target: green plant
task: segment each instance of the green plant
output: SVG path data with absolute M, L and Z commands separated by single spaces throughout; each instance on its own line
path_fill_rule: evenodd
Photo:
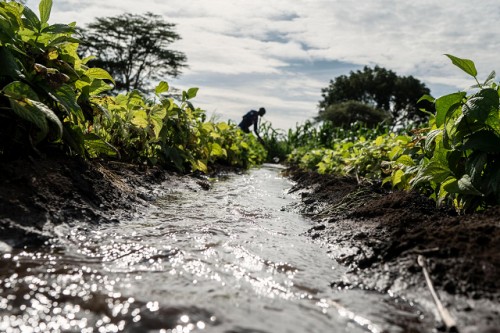
M 40 19 L 28 8 L 16 2 L 0 2 L 0 158 L 10 158 L 52 145 L 64 148 L 69 154 L 78 154 L 85 158 L 104 158 L 119 159 L 126 162 L 155 164 L 184 171 L 207 171 L 210 166 L 220 162 L 245 168 L 263 162 L 266 152 L 253 136 L 246 136 L 234 125 L 206 122 L 205 111 L 193 106 L 192 99 L 197 95 L 198 87 L 182 92 L 178 101 L 165 95 L 169 89 L 168 83 L 162 81 L 156 86 L 154 98 L 146 98 L 136 90 L 116 96 L 107 96 L 102 94 L 113 87 L 106 82 L 115 83 L 109 73 L 99 68 L 89 68 L 86 64 L 92 57 L 80 59 L 77 52 L 79 41 L 72 36 L 76 25 L 48 24 L 52 4 L 52 0 L 42 0 L 39 5 Z
M 205 111 L 194 107 L 191 101 L 195 98 L 199 88 L 191 88 L 183 93 L 180 102 L 163 95 L 169 91 L 168 83 L 162 81 L 155 89 L 156 96 L 155 100 L 147 100 L 137 91 L 115 96 L 95 96 L 92 101 L 104 111 L 94 117 L 94 124 L 89 134 L 104 140 L 94 142 L 98 149 L 89 144 L 93 141 L 86 141 L 88 150 L 93 152 L 92 157 L 104 154 L 111 157 L 118 156 L 123 160 L 135 163 L 145 163 L 164 166 L 168 168 L 172 167 L 180 171 L 198 171 L 207 172 L 210 165 L 223 164 L 241 167 L 247 167 L 261 163 L 265 156 L 265 152 L 252 136 L 246 136 L 236 126 L 221 122 L 215 123 L 206 120 Z M 101 147 L 104 141 L 108 148 Z
M 91 120 L 91 116 L 96 110 L 89 102 L 89 97 L 111 88 L 104 80 L 113 81 L 110 75 L 102 69 L 85 67 L 86 59 L 80 59 L 77 54 L 78 40 L 72 37 L 74 30 L 74 24 L 59 24 L 49 25 L 48 21 L 52 6 L 52 0 L 42 0 L 39 5 L 40 18 L 27 7 L 15 2 L 0 2 L 0 87 L 0 116 L 2 120 L 0 127 L 0 153 L 7 155 L 19 154 L 34 148 L 41 143 L 61 143 L 75 153 L 84 155 L 84 129 Z
M 403 137 L 392 133 L 385 133 L 379 135 L 373 139 L 368 139 L 362 135 L 353 140 L 348 137 L 335 139 L 330 147 L 323 147 L 312 149 L 308 149 L 305 147 L 299 147 L 292 152 L 289 157 L 289 161 L 298 165 L 303 168 L 314 170 L 320 173 L 332 173 L 340 175 L 347 175 L 354 176 L 359 179 L 364 178 L 380 179 L 382 176 L 382 171 L 381 166 L 384 162 L 389 160 L 389 154 L 392 149 L 400 144 Z
M 402 187 L 418 188 L 429 192 L 439 205 L 444 203 L 453 204 L 458 211 L 472 211 L 500 203 L 500 139 L 499 86 L 494 82 L 495 72 L 491 73 L 483 83 L 478 82 L 476 66 L 471 60 L 463 59 L 450 55 L 446 55 L 455 65 L 474 78 L 476 82 L 470 93 L 463 91 L 450 94 L 434 99 L 429 96 L 422 97 L 435 103 L 436 113 L 430 119 L 428 127 L 416 133 L 412 146 L 393 155 L 394 162 L 405 162 L 392 170 L 391 182 Z
M 275 162 L 284 161 L 289 153 L 291 152 L 290 145 L 285 132 L 281 130 L 277 130 L 272 127 L 270 122 L 265 121 L 260 124 L 259 131 L 264 143 L 264 145 L 267 151 L 267 162 Z

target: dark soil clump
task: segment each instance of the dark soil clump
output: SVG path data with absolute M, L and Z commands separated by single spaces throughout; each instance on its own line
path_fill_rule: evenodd
M 434 285 L 444 301 L 451 309 L 463 331 L 480 332 L 485 331 L 500 332 L 500 207 L 494 207 L 480 213 L 459 216 L 451 210 L 437 209 L 433 201 L 414 192 L 383 190 L 379 184 L 360 183 L 353 179 L 288 169 L 289 176 L 297 182 L 292 191 L 301 192 L 302 200 L 301 211 L 311 217 L 318 224 L 309 230 L 310 236 L 325 243 L 334 258 L 340 263 L 350 268 L 347 281 L 333 281 L 332 286 L 339 288 L 364 288 L 393 293 L 407 298 L 424 299 L 432 304 L 421 269 L 416 260 L 418 255 L 423 255 L 427 260 Z

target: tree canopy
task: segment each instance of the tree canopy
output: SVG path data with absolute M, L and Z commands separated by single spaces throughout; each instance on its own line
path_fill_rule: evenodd
M 82 35 L 81 51 L 83 56 L 90 55 L 96 56 L 88 64 L 92 67 L 104 68 L 113 76 L 116 82 L 115 89 L 119 91 L 129 91 L 133 90 L 146 91 L 152 86 L 153 82 L 163 80 L 167 77 L 177 77 L 185 66 L 186 56 L 181 52 L 170 49 L 170 45 L 181 38 L 174 30 L 175 25 L 164 21 L 161 16 L 150 13 L 139 15 L 127 13 L 114 17 L 98 18 L 79 31 Z
M 415 122 L 421 122 L 427 119 L 427 114 L 420 111 L 421 105 L 417 106 L 417 102 L 422 96 L 430 93 L 430 91 L 423 83 L 411 76 L 399 76 L 392 71 L 376 66 L 373 68 L 366 66 L 361 70 L 355 72 L 351 71 L 349 76 L 343 75 L 331 80 L 329 86 L 321 90 L 323 99 L 319 103 L 319 112 L 318 119 L 322 120 L 329 119 L 336 110 L 345 110 L 345 108 L 331 108 L 332 105 L 352 101 L 364 103 L 376 109 L 380 109 L 387 113 L 393 121 L 401 121 L 403 117 L 407 120 Z M 358 108 L 351 108 L 352 111 L 368 111 L 368 109 L 362 109 Z
M 381 124 L 390 122 L 390 116 L 382 110 L 373 107 L 365 103 L 354 101 L 348 101 L 329 105 L 322 115 L 324 120 L 330 120 L 334 126 L 346 128 L 355 122 L 360 122 L 369 128 L 373 128 Z

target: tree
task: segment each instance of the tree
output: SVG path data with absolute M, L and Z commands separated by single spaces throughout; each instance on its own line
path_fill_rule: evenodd
M 151 85 L 151 81 L 157 81 L 164 80 L 166 76 L 176 77 L 181 73 L 181 69 L 185 67 L 186 57 L 182 52 L 169 49 L 170 44 L 180 39 L 179 35 L 173 31 L 175 25 L 164 21 L 161 16 L 150 13 L 142 15 L 136 15 L 127 13 L 114 17 L 97 18 L 95 22 L 88 24 L 86 29 L 79 29 L 82 36 L 81 51 L 83 56 L 93 55 L 96 57 L 87 64 L 92 67 L 99 67 L 107 70 L 114 78 L 116 82 L 115 89 L 121 91 L 139 90 L 145 92 Z
M 331 80 L 329 86 L 321 90 L 323 99 L 319 103 L 319 114 L 317 118 L 321 120 L 326 119 L 327 111 L 330 106 L 341 103 L 351 101 L 358 101 L 384 111 L 391 117 L 394 122 L 405 120 L 416 122 L 421 122 L 427 120 L 427 114 L 420 111 L 420 107 L 428 107 L 424 105 L 417 105 L 417 101 L 424 95 L 428 95 L 430 91 L 423 83 L 411 76 L 403 77 L 398 76 L 392 71 L 376 66 L 372 69 L 366 65 L 363 70 L 359 70 L 355 72 L 351 71 L 349 76 L 343 75 Z M 361 109 L 355 108 L 351 110 L 363 111 Z
M 369 128 L 373 128 L 379 125 L 390 121 L 390 117 L 387 113 L 380 109 L 375 108 L 365 103 L 356 101 L 349 101 L 345 102 L 337 103 L 328 106 L 322 115 L 322 120 L 326 120 L 331 121 L 334 126 L 348 128 L 353 122 L 360 122 Z

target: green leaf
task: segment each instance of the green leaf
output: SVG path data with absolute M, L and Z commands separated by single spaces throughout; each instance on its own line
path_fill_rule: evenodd
M 115 147 L 104 140 L 99 136 L 93 133 L 89 133 L 84 136 L 84 143 L 86 148 L 91 151 L 98 156 L 100 155 L 113 156 L 120 156 L 119 151 Z
M 9 49 L 5 47 L 0 47 L 0 64 L 2 64 L 0 67 L 0 76 L 8 76 L 14 79 L 19 79 L 24 77 L 19 67 L 15 57 L 14 57 Z
M 433 103 L 437 100 L 435 98 L 431 96 L 426 94 L 427 95 L 423 95 L 417 102 L 417 104 L 420 103 L 420 102 L 426 100 L 424 101 L 428 101 L 432 103 Z
M 466 92 L 458 92 L 442 96 L 437 99 L 435 103 L 436 107 L 436 126 L 439 127 L 444 123 L 449 115 L 453 113 L 462 102 L 463 98 L 466 96 Z
M 10 38 L 14 38 L 15 34 L 19 29 L 22 24 L 21 14 L 22 12 L 22 4 L 14 2 L 10 2 L 8 5 L 6 4 L 0 8 L 0 16 L 4 17 L 0 21 L 0 28 L 1 26 L 0 32 L 3 36 L 1 37 L 6 37 L 6 35 Z
M 192 103 L 188 101 L 186 101 L 187 106 L 192 110 L 196 110 L 195 109 Z
M 496 90 L 490 88 L 486 88 L 470 96 L 467 101 L 464 105 L 462 109 L 465 115 L 474 119 L 478 120 L 483 123 L 487 120 L 491 112 L 497 112 L 499 107 L 499 98 L 498 94 Z
M 164 124 L 163 123 L 163 119 L 166 117 L 167 113 L 166 109 L 160 105 L 154 105 L 150 112 L 150 119 L 153 129 L 156 138 L 159 138 L 162 129 Z
M 435 141 L 438 136 L 443 134 L 443 129 L 435 129 L 437 130 L 430 131 L 427 135 L 425 139 L 425 146 L 424 146 L 426 151 L 432 151 L 432 145 Z
M 452 62 L 455 65 L 471 76 L 476 77 L 477 75 L 477 70 L 476 70 L 474 62 L 468 59 L 465 59 L 459 58 L 449 54 L 445 54 Z
M 107 91 L 112 89 L 114 88 L 110 85 L 106 84 L 103 80 L 99 79 L 95 80 L 93 80 L 92 83 L 89 88 L 89 94 L 93 96 L 97 95 L 105 91 Z
M 496 75 L 496 72 L 494 71 L 492 71 L 485 80 L 483 85 L 487 85 L 491 83 L 492 83 L 492 82 Z
M 471 179 L 469 175 L 465 174 L 457 182 L 456 180 L 447 184 L 444 187 L 445 190 L 451 193 L 460 194 L 469 194 L 482 196 L 483 194 L 473 186 Z
M 466 172 L 470 175 L 472 180 L 474 183 L 481 178 L 486 165 L 488 161 L 488 154 L 484 152 L 477 151 L 471 154 L 466 162 Z M 491 181 L 490 179 L 487 180 Z
M 200 171 L 204 173 L 207 173 L 208 169 L 207 170 L 207 166 L 203 161 L 199 160 L 197 160 L 191 163 L 192 165 L 193 171 L 199 170 Z
M 158 96 L 159 95 L 163 93 L 168 91 L 169 90 L 169 86 L 167 82 L 163 81 L 162 81 L 156 86 L 155 91 L 155 92 Z
M 440 184 L 437 199 L 437 205 L 440 206 L 445 198 L 449 196 L 450 196 L 450 192 L 446 190 L 446 187 L 451 186 L 453 186 L 451 184 L 457 183 L 457 179 L 454 177 L 448 177 L 447 179 Z
M 226 151 L 217 143 L 212 143 L 210 149 L 211 147 L 210 153 L 210 157 L 222 157 L 226 155 Z
M 451 170 L 445 165 L 437 161 L 431 161 L 421 169 L 419 171 L 416 177 L 411 181 L 413 186 L 423 183 L 428 182 L 432 182 L 439 183 L 443 181 L 450 176 L 452 176 Z
M 28 98 L 34 100 L 39 100 L 38 95 L 34 92 L 30 86 L 22 82 L 18 81 L 14 81 L 5 86 L 2 91 L 8 97 L 19 100 L 24 100 L 24 98 Z
M 405 150 L 401 147 L 403 146 L 396 145 L 398 146 L 393 147 L 388 154 L 389 160 L 393 160 L 403 152 Z
M 38 112 L 35 108 L 35 112 L 28 106 L 26 102 L 15 99 L 9 98 L 10 104 L 14 113 L 21 118 L 35 125 L 41 132 L 35 143 L 43 139 L 47 134 L 49 130 L 48 124 L 45 116 L 42 112 Z
M 480 151 L 490 153 L 500 153 L 500 138 L 496 134 L 491 131 L 487 130 L 482 130 L 472 134 L 464 139 L 463 148 L 475 151 Z
M 131 106 L 145 106 L 145 102 L 143 96 L 137 91 L 135 90 L 127 94 L 127 103 L 130 109 Z
M 39 32 L 41 29 L 41 23 L 37 16 L 29 7 L 25 6 L 23 10 L 23 15 L 24 15 L 26 19 L 25 23 L 36 32 Z
M 29 100 L 28 98 L 27 102 L 33 106 L 33 108 L 44 114 L 47 119 L 50 123 L 54 125 L 55 126 L 52 126 L 55 132 L 56 141 L 57 140 L 61 138 L 63 134 L 63 128 L 62 123 L 55 113 L 48 107 L 44 104 L 40 102 L 33 100 Z
M 52 7 L 52 0 L 41 0 L 39 4 L 39 9 L 41 22 L 42 24 L 47 23 L 50 17 L 50 15 Z
M 219 131 L 225 131 L 229 129 L 230 129 L 230 127 L 227 123 L 223 122 L 221 122 L 217 124 L 217 129 L 218 127 Z
M 391 182 L 394 187 L 401 183 L 403 176 L 404 178 L 405 173 L 400 169 L 399 169 L 392 173 L 391 178 Z
M 77 102 L 77 98 L 76 94 L 71 87 L 67 85 L 63 85 L 56 91 L 48 94 L 65 109 L 68 115 L 75 115 L 81 122 L 85 121 L 85 118 L 83 114 L 82 110 L 80 106 Z
M 413 166 L 415 165 L 415 161 L 408 155 L 402 155 L 396 160 L 396 164 L 397 163 L 407 166 Z
M 139 111 L 134 111 L 133 114 L 132 118 L 131 123 L 137 126 L 143 128 L 145 128 L 149 125 L 146 112 L 143 110 L 137 110 Z
M 105 70 L 100 68 L 88 68 L 90 69 L 86 70 L 84 74 L 90 78 L 95 79 L 106 79 L 112 81 L 115 85 L 115 82 L 111 75 Z
M 190 88 L 189 90 L 188 88 L 187 95 L 187 99 L 191 99 L 195 97 L 196 97 L 197 93 L 199 89 L 200 88 Z
M 76 30 L 74 28 L 66 24 L 56 24 L 48 26 L 41 31 L 45 33 L 58 34 L 65 34 L 72 33 Z M 75 38 L 67 36 L 61 36 L 57 38 L 64 37 L 65 37 L 67 42 L 79 42 L 79 40 Z M 56 43 L 51 42 L 50 45 L 54 45 Z M 58 41 L 59 44 L 62 41 Z
M 488 118 L 484 124 L 488 126 L 497 133 L 500 133 L 500 110 L 496 110 L 498 111 L 491 112 L 488 117 Z
M 88 64 L 87 63 L 92 60 L 96 59 L 98 58 L 94 55 L 91 55 L 86 57 L 82 59 L 81 58 L 81 62 L 84 64 Z
M 40 141 L 49 134 L 54 140 L 58 140 L 62 137 L 63 131 L 62 123 L 54 112 L 44 104 L 40 102 L 26 98 L 23 100 L 9 98 L 12 109 L 16 115 L 30 122 L 40 129 L 41 135 L 38 136 L 36 141 Z

